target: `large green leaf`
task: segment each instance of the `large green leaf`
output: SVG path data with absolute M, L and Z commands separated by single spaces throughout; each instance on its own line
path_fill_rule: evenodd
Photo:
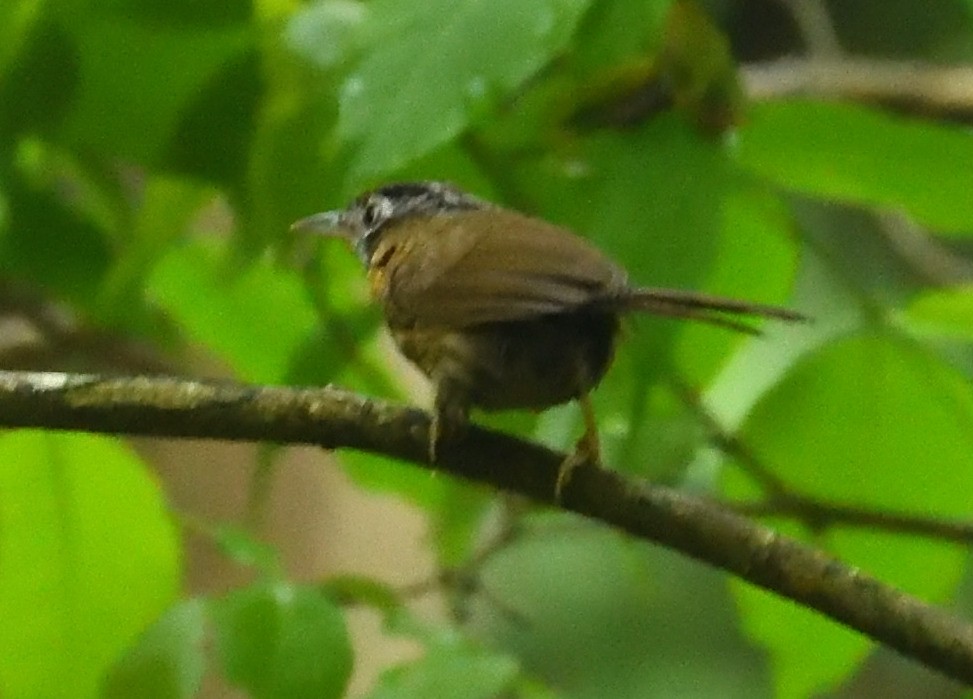
M 582 24 L 583 40 L 577 42 L 574 60 L 582 70 L 615 69 L 619 66 L 626 66 L 626 61 L 646 56 L 660 41 L 672 0 L 656 0 L 649 2 L 642 0 L 603 0 L 593 3 Z
M 973 393 L 963 379 L 923 349 L 882 336 L 860 335 L 829 344 L 803 360 L 755 406 L 742 435 L 749 448 L 797 491 L 832 502 L 939 517 L 968 517 L 973 506 L 968 495 L 973 484 Z M 737 588 L 748 631 L 773 653 L 781 696 L 805 695 L 839 681 L 858 663 L 869 647 L 868 641 L 802 610 L 746 586 Z M 846 561 L 926 600 L 943 601 L 956 589 L 966 557 L 961 548 L 913 537 L 839 527 L 828 530 L 816 539 Z M 807 647 L 821 650 L 809 656 Z
M 257 699 L 281 699 L 311 697 L 325 699 L 342 696 L 352 670 L 352 653 L 342 614 L 332 601 L 317 589 L 280 582 L 268 582 L 241 589 L 214 603 L 212 611 L 219 651 L 226 674 L 231 681 L 245 688 Z
M 700 286 L 714 293 L 764 303 L 788 305 L 797 265 L 797 247 L 790 238 L 792 224 L 786 208 L 778 197 L 759 189 L 742 187 L 730 191 L 723 201 L 721 211 L 722 230 L 721 245 L 712 271 L 706 283 Z M 679 337 L 676 358 L 682 379 L 696 386 L 705 385 L 726 360 L 730 349 L 742 340 L 738 333 L 700 323 L 687 323 Z M 763 322 L 761 342 L 780 328 L 776 323 Z
M 0 436 L 0 619 L 0 692 L 7 697 L 93 697 L 104 672 L 134 639 L 176 595 L 180 576 L 177 540 L 157 483 L 130 450 L 107 438 L 22 431 Z
M 945 289 L 938 289 L 921 294 L 911 302 L 902 315 L 902 320 L 919 333 L 929 335 L 965 341 L 973 341 L 973 285 L 965 284 Z
M 133 697 L 144 699 L 190 699 L 197 696 L 205 669 L 203 644 L 206 616 L 204 603 L 198 599 L 189 599 L 170 608 L 141 638 L 112 669 L 104 685 L 102 699 L 127 699 Z
M 197 216 L 203 205 L 212 201 L 214 193 L 211 189 L 187 180 L 164 177 L 147 178 L 142 194 L 142 203 L 131 223 L 131 229 L 126 229 L 118 236 L 112 268 L 98 294 L 98 317 L 105 323 L 122 323 L 135 311 L 143 309 L 131 301 L 141 293 L 148 275 L 174 242 L 185 237 L 193 216 Z
M 281 381 L 287 374 L 291 360 L 307 335 L 314 330 L 317 320 L 296 275 L 265 260 L 257 262 L 245 270 L 233 270 L 225 247 L 198 243 L 174 249 L 159 265 L 151 277 L 147 290 L 148 296 L 165 309 L 184 329 L 190 337 L 203 344 L 229 363 L 244 379 L 256 381 Z
M 665 115 L 627 134 L 599 133 L 580 141 L 574 149 L 523 165 L 517 173 L 518 183 L 537 210 L 527 211 L 566 226 L 591 239 L 629 270 L 633 283 L 642 285 L 698 287 L 709 274 L 720 246 L 723 198 L 739 178 L 720 144 L 704 137 L 675 115 Z
M 3 2 L 0 19 L 0 61 L 7 61 L 7 65 L 0 65 L 0 123 L 0 144 L 8 145 L 14 135 L 46 133 L 61 122 L 71 109 L 72 98 L 77 91 L 79 62 L 75 43 L 69 33 L 53 22 L 46 21 L 40 9 L 45 3 L 30 1 Z M 13 34 L 10 29 L 23 31 L 19 35 Z
M 542 0 L 526 3 L 516 0 L 430 0 L 419 4 L 405 0 L 380 0 L 369 5 L 369 25 L 375 39 L 361 64 L 347 77 L 341 94 L 338 133 L 340 140 L 357 144 L 353 170 L 356 181 L 401 167 L 457 136 L 472 122 L 564 49 L 589 0 Z
M 562 516 L 538 515 L 515 541 L 492 556 L 484 567 L 481 586 L 484 591 L 472 626 L 520 659 L 525 674 L 537 677 L 564 696 L 579 699 L 601 699 L 607 697 L 693 697 L 752 698 L 768 696 L 769 677 L 762 653 L 742 636 L 722 574 L 667 550 L 631 542 L 613 532 Z
M 265 249 L 268 244 L 284 249 L 305 244 L 305 239 L 289 235 L 288 228 L 293 221 L 315 212 L 345 205 L 339 198 L 342 167 L 323 158 L 320 150 L 320 134 L 333 128 L 337 109 L 333 95 L 307 94 L 304 82 L 283 89 L 280 79 L 275 86 L 277 94 L 268 99 L 283 106 L 261 112 L 260 120 L 250 145 L 247 179 L 248 196 L 246 217 L 241 220 L 241 229 L 233 241 L 248 257 Z
M 321 69 L 335 68 L 357 52 L 362 41 L 363 27 L 367 14 L 366 5 L 355 0 L 326 0 L 307 4 L 291 15 L 288 21 L 283 39 L 293 51 Z
M 816 696 L 822 690 L 837 687 L 865 657 L 870 647 L 869 640 L 805 608 L 787 603 L 765 591 L 736 582 L 733 587 L 743 622 L 743 629 L 751 638 L 762 644 L 771 657 L 776 687 L 775 696 L 784 697 Z
M 243 54 L 249 41 L 246 28 L 238 26 L 179 29 L 134 21 L 129 17 L 85 15 L 72 20 L 67 28 L 73 35 L 77 44 L 80 77 L 85 89 L 78 90 L 72 112 L 65 125 L 66 137 L 82 147 L 146 163 L 156 163 L 172 140 L 184 111 L 227 63 Z
M 754 105 L 745 126 L 740 130 L 737 155 L 740 165 L 787 189 L 845 201 L 905 210 L 925 223 L 947 232 L 973 232 L 973 167 L 973 135 L 969 129 L 892 116 L 858 106 L 797 100 Z
M 246 37 L 241 32 L 241 36 L 227 36 L 225 50 L 230 54 L 194 92 L 180 110 L 179 118 L 173 129 L 157 167 L 176 171 L 219 184 L 234 193 L 244 191 L 248 165 L 254 149 L 252 142 L 259 112 L 264 102 L 261 57 L 255 49 L 244 50 Z M 247 203 L 248 199 L 240 198 L 241 203 Z M 242 49 L 233 54 L 232 48 Z
M 9 0 L 0 5 L 0 85 L 6 76 L 8 68 L 18 55 L 29 36 L 34 24 L 41 15 L 41 11 L 45 3 L 41 0 Z
M 406 619 L 406 626 L 425 643 L 425 653 L 421 659 L 386 670 L 379 679 L 375 688 L 367 695 L 367 699 L 424 699 L 429 696 L 444 699 L 489 699 L 504 695 L 512 689 L 518 673 L 517 662 L 508 655 L 479 646 L 452 629 L 418 629 L 414 620 Z
M 49 290 L 80 305 L 90 304 L 110 264 L 111 251 L 102 229 L 76 209 L 71 207 L 50 188 L 37 185 L 19 176 L 15 179 L 4 183 L 9 203 L 9 226 L 0 240 L 0 270 L 7 276 Z

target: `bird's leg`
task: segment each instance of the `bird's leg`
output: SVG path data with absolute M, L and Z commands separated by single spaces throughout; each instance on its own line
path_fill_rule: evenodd
M 462 434 L 468 423 L 469 403 L 467 390 L 460 384 L 446 376 L 440 375 L 435 379 L 435 398 L 433 416 L 429 433 L 429 457 L 431 463 L 435 463 L 437 459 L 437 449 L 442 440 L 451 438 Z
M 576 446 L 576 452 L 584 456 L 586 460 L 596 465 L 601 466 L 601 448 L 597 422 L 594 411 L 594 407 L 589 393 L 584 393 L 579 400 L 582 411 L 585 431 Z
M 581 393 L 578 401 L 581 409 L 585 427 L 584 433 L 577 443 L 573 452 L 565 458 L 559 469 L 555 489 L 555 501 L 560 503 L 562 491 L 569 481 L 575 468 L 584 463 L 589 463 L 597 466 L 601 466 L 601 451 L 597 423 L 589 392 Z

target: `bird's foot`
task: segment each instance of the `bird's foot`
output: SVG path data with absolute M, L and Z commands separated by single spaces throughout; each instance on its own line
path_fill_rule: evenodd
M 600 442 L 594 420 L 593 412 L 590 412 L 590 403 L 586 400 L 582 400 L 582 407 L 585 414 L 586 431 L 577 443 L 573 452 L 564 459 L 559 468 L 555 485 L 555 502 L 560 503 L 564 489 L 569 482 L 575 470 L 580 466 L 587 464 L 597 467 L 601 467 L 601 453 Z
M 439 455 L 439 449 L 442 443 L 461 436 L 466 431 L 468 424 L 468 416 L 465 409 L 459 409 L 443 410 L 441 405 L 434 411 L 429 430 L 428 456 L 431 463 L 435 464 Z
M 601 467 L 601 449 L 598 443 L 598 434 L 586 432 L 574 447 L 574 451 L 568 454 L 557 471 L 557 480 L 554 485 L 554 502 L 560 504 L 562 495 L 577 467 L 586 465 Z

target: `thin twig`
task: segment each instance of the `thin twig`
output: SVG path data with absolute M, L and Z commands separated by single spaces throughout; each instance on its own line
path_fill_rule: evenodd
M 763 464 L 740 439 L 726 431 L 719 422 L 704 405 L 698 392 L 687 384 L 677 381 L 672 384 L 680 397 L 702 424 L 710 441 L 725 455 L 736 459 L 737 466 L 765 491 L 768 498 L 789 498 L 791 494 L 790 487 L 770 468 Z
M 764 517 L 774 516 L 797 519 L 814 532 L 837 526 L 865 528 L 906 535 L 920 536 L 967 545 L 973 544 L 973 522 L 953 520 L 830 502 L 799 492 L 774 473 L 772 469 L 760 460 L 746 444 L 736 436 L 727 432 L 702 403 L 697 392 L 685 385 L 677 384 L 675 388 L 703 425 L 709 438 L 722 453 L 735 459 L 735 463 L 765 491 L 765 499 L 755 502 L 726 502 L 725 504 L 741 514 Z
M 762 502 L 732 504 L 733 508 L 739 513 L 751 516 L 769 517 L 773 516 L 799 519 L 815 532 L 836 526 L 865 528 L 912 536 L 922 536 L 943 541 L 949 541 L 967 545 L 973 544 L 973 522 L 951 520 L 829 502 L 799 495 L 794 495 L 781 498 L 771 498 Z

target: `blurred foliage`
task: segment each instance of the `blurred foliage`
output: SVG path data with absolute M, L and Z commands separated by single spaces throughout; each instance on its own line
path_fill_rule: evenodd
M 933 516 L 969 517 L 973 508 L 973 346 L 973 136 L 968 127 L 812 96 L 747 104 L 738 59 L 805 51 L 799 23 L 775 0 L 500 0 L 254 2 L 5 0 L 0 6 L 0 308 L 59 344 L 42 368 L 142 370 L 146 347 L 156 368 L 188 371 L 186 357 L 203 350 L 244 380 L 314 385 L 331 381 L 388 397 L 407 397 L 407 383 L 382 342 L 357 261 L 346 249 L 288 235 L 291 220 L 338 205 L 367 186 L 402 178 L 444 179 L 585 234 L 617 258 L 641 283 L 692 288 L 796 306 L 816 319 L 802 328 L 769 326 L 759 339 L 649 317 L 631 320 L 615 366 L 595 396 L 609 466 L 733 498 L 766 496 L 745 466 L 712 451 L 702 423 L 676 386 L 698 390 L 712 415 L 797 492 L 824 500 Z M 483 585 L 455 589 L 453 623 L 420 621 L 377 580 L 336 587 L 292 583 L 265 547 L 237 530 L 203 527 L 229 558 L 256 566 L 261 580 L 217 598 L 180 598 L 181 555 L 163 492 L 146 464 L 115 440 L 21 432 L 0 437 L 0 696 L 195 696 L 206 672 L 216 672 L 255 697 L 343 696 L 354 664 L 341 604 L 373 605 L 379 588 L 389 633 L 408 636 L 425 648 L 420 660 L 387 670 L 371 697 L 801 696 L 838 689 L 861 671 L 871 648 L 863 638 L 697 565 L 559 514 L 512 510 L 512 540 L 483 555 L 483 526 L 502 507 L 484 490 L 356 453 L 347 470 L 361 487 L 397 493 L 429 513 L 435 555 L 447 570 L 470 569 Z M 838 40 L 851 54 L 944 62 L 973 59 L 973 2 L 827 2 Z M 819 531 L 790 520 L 779 525 L 932 602 L 952 600 L 968 565 L 965 550 L 945 543 L 837 527 Z M 570 406 L 537 416 L 476 417 L 563 448 L 579 434 L 581 418 Z M 15 342 L 0 347 L 4 367 L 36 366 Z M 56 339 L 50 336 L 49 307 L 69 317 Z

